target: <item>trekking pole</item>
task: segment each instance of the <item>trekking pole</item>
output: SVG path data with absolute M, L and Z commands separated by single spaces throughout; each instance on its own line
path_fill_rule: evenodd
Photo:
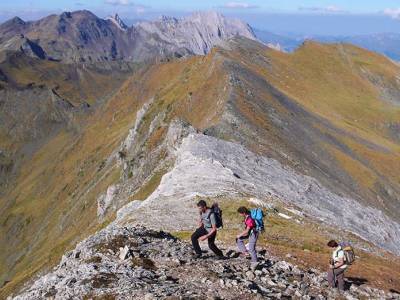
M 337 285 L 336 280 L 336 275 L 334 269 L 333 269 L 334 283 L 334 285 L 335 289 Z
M 332 266 L 331 270 L 333 274 L 333 281 L 334 279 L 333 283 L 333 287 L 336 287 L 336 276 L 334 270 L 334 262 L 331 258 L 330 263 L 331 267 Z
M 334 263 L 334 261 L 332 265 L 333 265 L 332 272 L 333 272 L 334 284 L 335 289 L 337 285 L 336 280 L 335 268 L 333 267 L 335 266 Z

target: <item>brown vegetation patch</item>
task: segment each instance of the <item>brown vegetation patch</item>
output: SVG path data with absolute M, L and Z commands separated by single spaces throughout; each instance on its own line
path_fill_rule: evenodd
M 133 268 L 134 267 L 141 267 L 148 270 L 155 270 L 156 268 L 154 261 L 148 258 L 137 257 L 133 257 L 131 260 Z
M 116 235 L 112 240 L 96 245 L 96 250 L 102 253 L 106 253 L 109 250 L 113 251 L 114 253 L 118 252 L 120 248 L 127 246 L 131 249 L 133 248 L 137 248 L 138 247 L 138 243 L 136 241 L 132 241 L 129 237 L 121 235 Z
M 90 279 L 86 279 L 82 281 L 82 284 L 86 284 L 90 282 L 92 287 L 96 289 L 109 287 L 114 283 L 118 281 L 118 279 L 116 275 L 112 273 L 107 273 L 101 272 Z
M 94 264 L 100 263 L 102 262 L 102 258 L 99 256 L 94 256 L 90 258 L 85 261 L 85 262 L 90 264 L 91 263 L 96 263 Z

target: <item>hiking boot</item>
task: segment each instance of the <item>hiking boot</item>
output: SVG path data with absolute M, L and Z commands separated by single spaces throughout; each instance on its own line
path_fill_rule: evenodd
M 202 258 L 202 254 L 195 254 L 191 257 L 194 259 L 198 259 Z
M 229 258 L 223 255 L 220 256 L 216 256 L 216 259 L 219 260 L 225 260 Z
M 251 262 L 251 266 L 250 266 L 252 271 L 256 270 L 257 266 L 258 268 L 259 263 L 257 262 Z

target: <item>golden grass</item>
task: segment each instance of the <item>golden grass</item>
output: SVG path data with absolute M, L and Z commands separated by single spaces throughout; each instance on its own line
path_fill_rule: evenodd
M 121 71 L 116 64 L 111 63 L 111 68 L 106 71 L 100 70 L 92 64 L 85 67 L 67 64 L 62 64 L 53 61 L 39 60 L 21 56 L 21 57 L 15 58 L 2 64 L 2 68 L 9 78 L 12 78 L 13 82 L 21 86 L 26 86 L 32 84 L 36 86 L 44 86 L 54 89 L 64 98 L 75 104 L 86 102 L 93 105 L 97 100 L 104 98 L 106 94 L 118 88 L 122 82 L 126 79 L 130 72 L 128 71 Z M 131 64 L 131 69 L 136 69 L 140 66 Z M 109 79 L 112 74 L 113 80 Z
M 370 66 L 367 70 L 379 76 L 383 76 L 385 82 L 395 82 L 399 67 L 387 59 L 373 53 L 348 45 L 328 45 L 308 42 L 292 54 L 284 53 L 270 49 L 266 50 L 261 57 L 266 63 L 271 65 L 270 69 L 265 69 L 250 60 L 246 60 L 246 67 L 262 77 L 310 111 L 325 118 L 337 127 L 352 131 L 367 138 L 375 138 L 382 137 L 382 131 L 377 129 L 377 124 L 392 121 L 398 121 L 400 117 L 400 108 L 392 105 L 382 100 L 379 89 L 368 80 L 358 65 L 360 61 L 367 61 Z M 238 51 L 225 53 L 236 61 L 241 60 L 242 53 Z
M 135 200 L 144 200 L 148 197 L 155 191 L 159 184 L 162 178 L 162 177 L 166 172 L 165 170 L 161 170 L 156 173 L 140 188 L 138 192 L 131 196 L 130 201 Z

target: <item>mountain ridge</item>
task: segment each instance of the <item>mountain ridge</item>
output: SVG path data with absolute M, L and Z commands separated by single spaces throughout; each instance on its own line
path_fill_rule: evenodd
M 254 29 L 257 38 L 265 43 L 275 47 L 283 51 L 291 52 L 302 45 L 301 44 L 307 40 L 313 40 L 322 43 L 349 43 L 376 52 L 396 61 L 400 61 L 400 54 L 398 50 L 400 42 L 400 34 L 396 33 L 386 32 L 373 34 L 369 34 L 346 36 L 330 36 L 314 35 L 292 34 L 284 35 L 272 33 L 266 30 Z

